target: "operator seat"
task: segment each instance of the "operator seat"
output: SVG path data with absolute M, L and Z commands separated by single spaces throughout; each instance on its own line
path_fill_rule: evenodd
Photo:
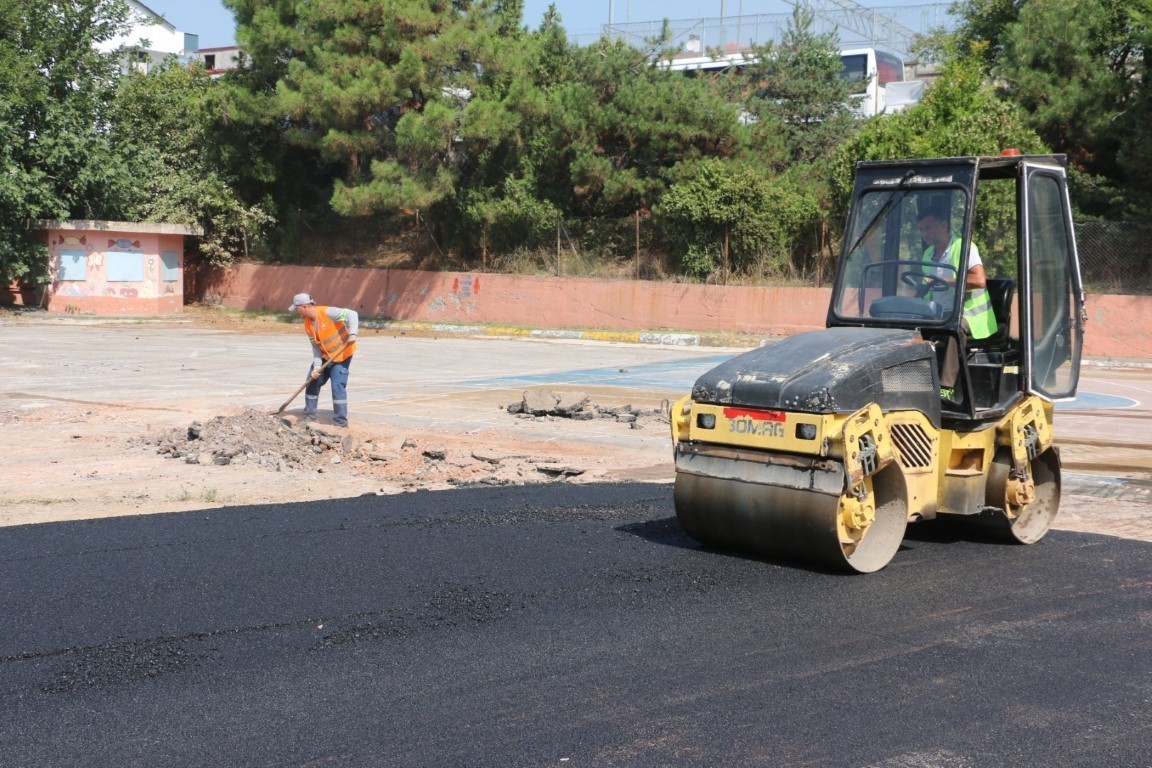
M 1008 349 L 1011 324 L 1011 310 L 1017 284 L 1015 279 L 1008 278 L 987 278 L 986 287 L 997 325 L 996 331 L 989 337 L 977 340 L 970 340 L 968 349 L 977 349 L 991 351 L 1004 351 Z
M 1012 305 L 1017 283 L 1012 278 L 990 278 L 985 281 L 997 326 L 996 331 L 988 338 L 968 341 L 968 368 L 971 379 L 974 402 L 977 410 L 1007 407 L 1018 394 L 1018 371 L 1009 368 L 1017 361 L 1018 357 L 1010 339 Z

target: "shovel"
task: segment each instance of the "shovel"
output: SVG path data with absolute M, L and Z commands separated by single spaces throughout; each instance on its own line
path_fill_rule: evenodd
M 310 373 L 305 381 L 290 397 L 287 401 L 285 401 L 275 413 L 275 415 L 281 414 L 300 394 L 312 381 Z M 328 368 L 332 363 L 332 359 L 343 351 L 347 345 L 344 345 L 331 357 L 326 361 L 322 365 L 318 370 L 322 374 L 324 370 Z

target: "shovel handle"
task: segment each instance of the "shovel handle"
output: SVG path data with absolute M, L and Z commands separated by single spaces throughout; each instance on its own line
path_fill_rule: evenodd
M 305 381 L 291 396 L 288 400 L 284 402 L 276 412 L 277 415 L 283 412 L 299 395 L 308 385 L 312 381 L 310 373 L 308 377 Z M 332 364 L 332 358 L 327 359 L 317 371 L 322 372 Z M 337 355 L 345 349 L 346 345 L 336 352 Z

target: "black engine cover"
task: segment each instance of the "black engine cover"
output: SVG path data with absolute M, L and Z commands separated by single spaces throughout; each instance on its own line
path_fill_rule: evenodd
M 940 423 L 939 385 L 934 349 L 915 330 L 838 327 L 798 334 L 740 355 L 699 376 L 692 390 L 692 400 L 704 403 L 812 413 L 852 413 L 873 401 L 884 411 L 914 409 L 923 412 L 937 428 Z

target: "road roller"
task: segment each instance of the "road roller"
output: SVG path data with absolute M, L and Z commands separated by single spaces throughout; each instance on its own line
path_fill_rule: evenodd
M 859 162 L 824 329 L 794 335 L 734 357 L 697 378 L 690 394 L 672 406 L 675 514 L 687 534 L 708 547 L 857 573 L 874 572 L 886 566 L 898 551 L 910 522 L 952 519 L 986 527 L 1009 541 L 1030 545 L 1044 537 L 1058 512 L 1061 488 L 1060 458 L 1053 434 L 1054 403 L 1076 396 L 1086 313 L 1067 184 L 1065 155 L 1026 155 L 1009 149 L 997 156 Z

